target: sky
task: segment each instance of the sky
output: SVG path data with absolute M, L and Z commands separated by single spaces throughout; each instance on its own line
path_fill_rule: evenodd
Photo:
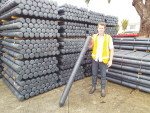
M 108 0 L 91 0 L 87 8 L 87 4 L 86 5 L 85 0 L 55 0 L 53 1 L 57 1 L 58 5 L 59 6 L 65 4 L 65 3 L 73 5 L 78 7 L 79 8 L 81 7 L 86 8 L 89 10 L 94 11 L 100 13 L 102 13 L 106 15 L 114 16 L 118 17 L 118 24 L 120 25 L 122 20 L 125 19 L 129 20 L 129 23 L 133 23 L 140 22 L 140 18 L 135 8 L 134 7 L 133 5 L 132 7 L 132 1 L 134 0 L 111 0 L 110 4 L 109 5 Z

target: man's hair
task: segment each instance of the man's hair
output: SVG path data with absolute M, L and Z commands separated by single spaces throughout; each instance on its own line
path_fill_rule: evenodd
M 104 29 L 106 29 L 106 23 L 104 22 L 100 22 L 97 27 L 98 29 L 99 25 L 104 26 Z

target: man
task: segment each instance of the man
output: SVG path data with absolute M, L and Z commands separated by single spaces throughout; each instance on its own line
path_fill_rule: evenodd
M 100 22 L 97 27 L 98 33 L 93 35 L 90 43 L 89 46 L 93 46 L 92 57 L 93 58 L 92 63 L 92 87 L 89 92 L 90 94 L 94 93 L 94 92 L 96 89 L 97 79 L 98 67 L 99 65 L 101 77 L 101 96 L 104 97 L 105 97 L 106 93 L 105 94 L 106 78 L 106 70 L 108 66 L 109 68 L 112 64 L 113 57 L 114 53 L 114 48 L 112 40 L 112 37 L 109 35 L 104 33 L 104 32 L 106 29 L 106 24 L 104 22 Z

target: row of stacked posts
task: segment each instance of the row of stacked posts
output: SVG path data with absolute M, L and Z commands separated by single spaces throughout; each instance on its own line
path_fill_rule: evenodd
M 3 37 L 1 35 L 0 37 L 0 57 L 2 56 L 2 46 L 3 48 L 2 43 Z M 3 77 L 1 73 L 3 69 L 4 68 L 0 65 L 0 77 L 1 79 Z M 0 64 L 2 63 L 2 60 L 0 58 Z M 0 25 L 1 27 L 1 23 Z M 0 30 L 0 32 L 1 32 L 1 31 Z
M 123 37 L 115 37 L 113 39 L 115 50 L 114 55 L 113 62 L 112 66 L 108 69 L 107 76 L 107 80 L 122 85 L 138 90 L 150 93 L 150 70 L 149 72 L 150 64 L 150 38 Z
M 87 36 L 97 32 L 96 29 L 98 23 L 102 21 L 107 23 L 107 33 L 111 34 L 116 36 L 116 29 L 118 18 L 113 16 L 106 16 L 103 14 L 90 11 L 84 8 L 79 8 L 76 6 L 65 4 L 59 7 L 57 1 L 41 0 L 10 0 L 2 3 L 0 11 L 0 21 L 3 23 L 0 27 L 1 32 L 0 35 L 5 39 L 0 43 L 3 45 L 2 49 L 1 64 L 3 68 L 2 74 L 3 76 L 3 80 L 20 101 L 22 101 L 29 98 L 43 93 L 66 84 L 68 81 L 69 77 L 81 51 Z M 82 79 L 86 76 L 91 76 L 91 52 L 92 48 L 88 48 L 87 52 L 82 61 L 81 65 L 78 70 L 74 79 L 74 81 Z

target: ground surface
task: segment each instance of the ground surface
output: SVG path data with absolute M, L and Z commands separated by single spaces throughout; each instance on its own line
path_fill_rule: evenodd
M 74 82 L 71 89 L 69 93 L 69 101 L 67 97 L 65 104 L 60 108 L 59 105 L 59 101 L 61 97 L 63 91 L 65 87 L 65 85 L 61 87 L 52 90 L 29 99 L 22 102 L 19 101 L 15 96 L 8 88 L 0 78 L 0 113 L 130 113 L 149 113 L 150 111 L 150 94 L 128 88 L 108 81 L 106 86 L 106 90 L 107 94 L 106 97 L 101 97 L 100 94 L 100 79 L 98 79 L 98 81 L 97 90 L 93 93 L 95 94 L 90 94 L 88 93 L 91 86 L 92 77 L 87 77 L 83 79 L 75 82 Z

